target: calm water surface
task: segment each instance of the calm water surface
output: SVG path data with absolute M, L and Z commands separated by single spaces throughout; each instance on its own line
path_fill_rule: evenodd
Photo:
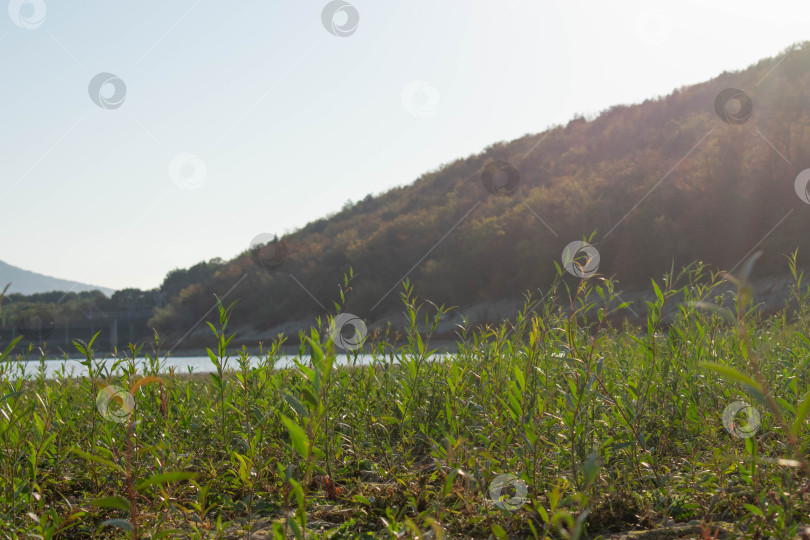
M 53 359 L 55 360 L 21 362 L 14 365 L 11 375 L 13 377 L 19 375 L 19 367 L 23 368 L 25 375 L 36 375 L 44 367 L 46 378 L 53 378 L 58 374 L 65 376 L 80 377 L 88 374 L 88 370 L 77 360 Z M 188 374 L 190 369 L 193 373 L 215 372 L 215 367 L 208 356 L 196 356 L 194 357 L 172 357 L 161 360 L 161 371 L 168 371 L 171 367 L 175 368 L 175 374 Z M 343 365 L 348 364 L 365 365 L 371 363 L 373 358 L 371 355 L 361 355 L 355 356 L 338 355 L 336 365 Z M 283 355 L 278 357 L 275 364 L 276 369 L 294 365 L 293 358 L 303 358 L 291 355 Z M 137 358 L 136 363 L 139 372 L 143 372 L 144 366 L 148 366 L 144 358 Z M 238 368 L 238 360 L 232 357 L 228 362 L 227 366 L 230 370 Z M 250 357 L 250 364 L 254 367 L 261 364 L 259 357 Z M 107 359 L 107 365 L 111 365 L 113 361 Z

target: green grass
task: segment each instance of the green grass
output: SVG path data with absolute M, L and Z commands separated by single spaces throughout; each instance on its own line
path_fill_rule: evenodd
M 296 368 L 275 369 L 283 339 L 264 347 L 260 366 L 250 365 L 247 352 L 229 350 L 228 307 L 220 305 L 219 323 L 212 324 L 210 356 L 218 368 L 210 375 L 192 377 L 160 371 L 158 339 L 150 351 L 132 346 L 116 358 L 96 359 L 92 343 L 76 343 L 91 374 L 81 378 L 22 376 L 12 342 L 0 356 L 0 536 L 7 538 L 189 538 L 250 537 L 249 523 L 274 522 L 275 537 L 416 538 L 432 530 L 436 538 L 591 538 L 624 530 L 653 527 L 669 521 L 734 522 L 742 536 L 792 538 L 810 513 L 810 474 L 808 470 L 809 294 L 795 265 L 795 255 L 788 260 L 796 281 L 795 293 L 781 313 L 765 315 L 751 309 L 750 264 L 741 272 L 735 306 L 718 307 L 716 289 L 723 279 L 698 264 L 653 283 L 657 300 L 646 304 L 647 325 L 634 329 L 615 322 L 625 309 L 610 280 L 595 277 L 577 282 L 559 277 L 538 303 L 530 300 L 516 319 L 496 327 L 460 328 L 456 352 L 437 361 L 429 341 L 445 309 L 418 301 L 407 283 L 401 297 L 411 328 L 394 344 L 370 336 L 363 351 L 375 358 L 370 366 L 335 367 L 337 349 L 327 336 L 325 320 L 303 336 Z M 742 399 L 758 410 L 762 423 L 752 438 L 739 438 L 723 427 L 724 408 Z M 502 473 L 527 486 L 524 501 L 509 487 L 501 493 L 511 504 L 494 503 L 489 486 Z M 146 354 L 149 368 L 137 373 L 132 359 Z M 668 305 L 679 305 L 673 321 L 661 319 Z M 326 534 L 309 526 L 329 522 Z

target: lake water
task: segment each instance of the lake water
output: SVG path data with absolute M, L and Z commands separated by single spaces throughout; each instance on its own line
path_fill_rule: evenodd
M 215 366 L 208 356 L 196 356 L 194 357 L 172 357 L 161 360 L 161 371 L 167 371 L 173 367 L 176 375 L 187 375 L 190 367 L 193 373 L 201 373 L 216 372 Z M 54 378 L 58 372 L 65 376 L 80 377 L 88 374 L 87 369 L 77 360 L 54 359 L 43 361 L 46 378 Z M 365 365 L 371 363 L 374 357 L 370 355 L 360 355 L 354 356 L 338 355 L 336 365 Z M 39 361 L 19 362 L 26 375 L 36 375 L 40 370 L 42 365 Z M 293 359 L 302 357 L 290 355 L 277 356 L 275 368 L 282 368 L 294 365 Z M 143 366 L 147 365 L 145 359 L 141 358 L 135 360 L 139 372 L 143 372 Z M 228 361 L 227 368 L 232 369 L 238 368 L 238 359 L 232 358 Z M 259 357 L 250 357 L 251 366 L 255 367 L 261 363 Z M 17 365 L 14 366 L 10 376 L 16 378 L 19 374 Z M 111 364 L 113 360 L 106 360 Z

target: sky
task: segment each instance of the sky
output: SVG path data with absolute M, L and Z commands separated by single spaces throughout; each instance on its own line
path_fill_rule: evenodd
M 541 131 L 582 114 L 591 117 L 612 105 L 637 103 L 780 54 L 788 45 L 808 39 L 810 4 L 791 1 L 684 0 L 680 2 L 572 0 L 409 0 L 405 1 L 245 0 L 238 2 L 188 0 L 123 2 L 106 0 L 71 2 L 10 0 L 6 17 L 0 10 L 0 196 L 3 224 L 0 234 L 0 260 L 35 272 L 116 289 L 158 287 L 168 271 L 218 257 L 229 259 L 248 248 L 252 239 L 262 233 L 283 235 L 365 197 L 413 182 L 421 174 L 502 141 Z

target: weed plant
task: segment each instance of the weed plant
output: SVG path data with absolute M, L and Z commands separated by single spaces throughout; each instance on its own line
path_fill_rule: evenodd
M 459 323 L 455 352 L 439 356 L 431 343 L 447 308 L 420 301 L 407 281 L 400 295 L 409 327 L 399 342 L 373 334 L 339 366 L 339 350 L 326 332 L 335 313 L 299 336 L 301 345 L 291 367 L 277 370 L 285 337 L 263 345 L 257 362 L 244 350 L 231 350 L 230 307 L 218 302 L 219 318 L 210 325 L 214 373 L 194 374 L 161 369 L 160 339 L 98 359 L 92 342 L 75 342 L 88 374 L 81 377 L 23 370 L 23 361 L 44 361 L 44 351 L 16 351 L 17 341 L 5 344 L 0 355 L 0 535 L 4 538 L 252 538 L 260 528 L 275 538 L 425 538 L 593 538 L 624 530 L 650 528 L 675 521 L 701 523 L 708 536 L 718 522 L 732 522 L 739 536 L 789 538 L 801 533 L 810 511 L 808 437 L 810 340 L 808 334 L 810 293 L 793 255 L 787 259 L 795 281 L 791 298 L 777 314 L 764 314 L 753 305 L 749 279 L 751 260 L 737 277 L 713 273 L 699 263 L 651 282 L 656 298 L 646 304 L 646 322 L 639 329 L 619 322 L 625 309 L 612 280 L 597 276 L 570 282 L 559 269 L 556 282 L 536 300 L 529 295 L 515 319 L 486 327 Z M 730 280 L 738 286 L 733 305 L 721 302 L 718 287 Z M 749 405 L 737 415 L 722 416 L 738 400 Z

